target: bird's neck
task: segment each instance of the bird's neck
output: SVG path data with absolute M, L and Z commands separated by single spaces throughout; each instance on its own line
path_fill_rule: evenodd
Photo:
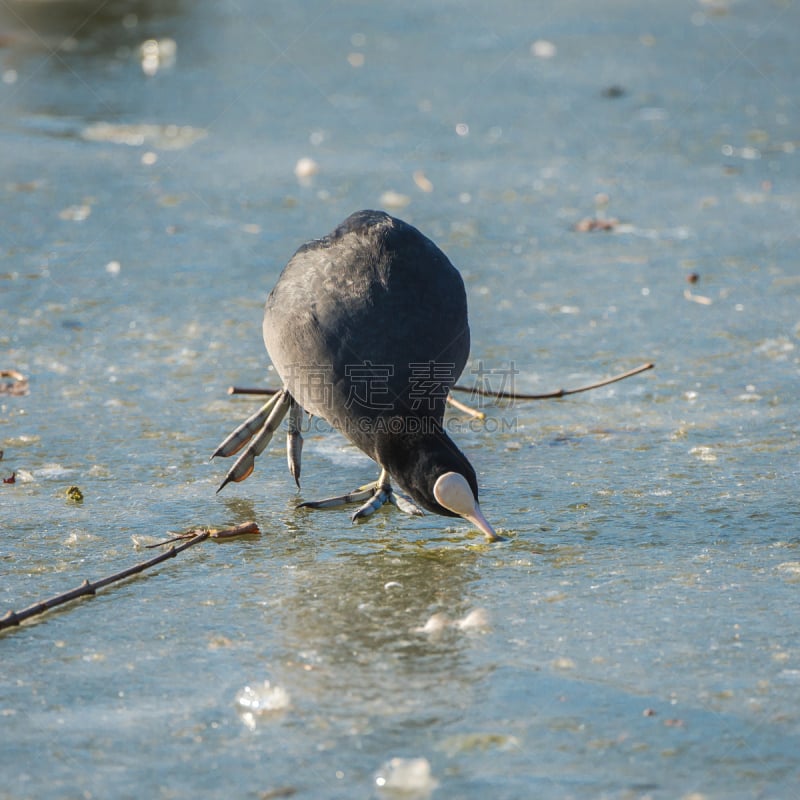
M 401 435 L 393 434 L 377 436 L 375 442 L 375 455 L 378 462 L 406 491 L 410 491 L 416 476 L 436 474 L 440 474 L 450 469 L 455 458 L 463 457 L 455 444 L 441 427 L 423 432 L 409 432 Z

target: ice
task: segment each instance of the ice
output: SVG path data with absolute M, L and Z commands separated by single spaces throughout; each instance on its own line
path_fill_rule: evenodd
M 254 730 L 260 722 L 288 709 L 291 705 L 291 699 L 289 693 L 282 687 L 273 684 L 268 680 L 264 680 L 262 684 L 247 685 L 237 693 L 235 701 L 243 722 L 250 730 Z
M 182 149 L 206 137 L 207 133 L 204 129 L 188 126 L 180 126 L 173 124 L 119 124 L 100 121 L 90 124 L 81 133 L 82 138 L 88 141 L 125 145 L 135 147 L 147 145 L 166 150 Z M 73 215 L 63 218 L 74 219 L 78 218 Z
M 444 612 L 436 612 L 427 620 L 425 624 L 414 629 L 415 632 L 432 635 L 439 634 L 448 628 L 454 628 L 461 631 L 486 631 L 489 627 L 489 614 L 484 608 L 476 608 L 460 619 L 452 620 Z
M 430 764 L 426 758 L 402 758 L 396 757 L 385 763 L 375 776 L 375 784 L 383 795 L 422 798 L 428 797 L 438 785 L 438 781 L 432 776 Z
M 455 622 L 455 626 L 459 629 L 464 631 L 471 630 L 477 630 L 479 631 L 488 629 L 489 625 L 489 616 L 485 609 L 477 608 L 470 612 L 463 618 Z

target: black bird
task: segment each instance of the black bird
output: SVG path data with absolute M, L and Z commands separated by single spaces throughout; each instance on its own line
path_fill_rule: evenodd
M 352 520 L 367 516 L 388 500 L 409 513 L 421 513 L 418 507 L 446 516 L 468 519 L 491 540 L 499 538 L 480 510 L 475 470 L 442 427 L 447 394 L 465 367 L 470 345 L 466 296 L 462 277 L 443 252 L 414 227 L 383 212 L 366 210 L 353 213 L 329 235 L 301 246 L 289 261 L 266 302 L 263 331 L 266 348 L 284 387 L 219 446 L 213 456 L 230 456 L 251 442 L 227 475 L 219 490 L 229 482 L 245 480 L 286 413 L 290 414 L 287 442 L 288 466 L 299 487 L 302 411 L 326 420 L 382 467 L 378 480 L 348 495 L 300 505 L 315 508 L 365 501 Z M 413 502 L 392 489 L 390 481 L 395 480 Z

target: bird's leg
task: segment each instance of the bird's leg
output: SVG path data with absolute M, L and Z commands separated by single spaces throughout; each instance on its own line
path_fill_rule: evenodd
M 405 513 L 415 515 L 422 515 L 422 511 L 406 496 L 397 492 L 392 488 L 387 470 L 382 470 L 377 481 L 362 486 L 353 492 L 343 495 L 329 498 L 319 501 L 307 501 L 300 504 L 296 508 L 306 508 L 321 509 L 337 507 L 346 504 L 358 502 L 363 504 L 352 515 L 353 522 L 366 517 L 373 513 L 388 501 Z
M 363 518 L 372 514 L 387 502 L 390 498 L 392 492 L 388 472 L 383 468 L 375 484 L 373 492 L 369 499 L 354 512 L 351 518 L 353 522 Z
M 388 501 L 394 505 L 401 511 L 408 514 L 420 516 L 424 513 L 410 498 L 403 494 L 395 491 L 391 486 L 389 473 L 383 468 L 374 486 L 373 495 L 352 514 L 352 521 L 354 522 L 372 514 Z
M 287 460 L 289 471 L 294 478 L 298 488 L 300 488 L 301 458 L 303 443 L 303 438 L 301 434 L 302 421 L 303 417 L 303 408 L 292 398 L 290 404 L 286 446 L 287 448 Z
M 255 458 L 260 455 L 269 443 L 274 433 L 289 410 L 292 400 L 287 390 L 282 390 L 275 395 L 271 410 L 265 412 L 266 406 L 262 409 L 229 437 L 220 447 L 215 455 L 224 455 L 226 452 L 220 452 L 229 440 L 235 439 L 239 430 L 245 431 L 246 426 L 252 421 L 254 425 L 266 416 L 265 420 L 260 430 L 253 438 L 251 433 L 245 441 L 252 437 L 252 441 L 244 452 L 237 460 L 228 472 L 217 492 L 221 491 L 229 482 L 239 482 L 245 480 L 252 472 L 254 468 Z M 241 448 L 241 442 L 230 454 Z

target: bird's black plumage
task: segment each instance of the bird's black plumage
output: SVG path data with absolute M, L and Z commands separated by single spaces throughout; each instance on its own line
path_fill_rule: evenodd
M 329 235 L 301 246 L 286 265 L 266 304 L 263 328 L 264 340 L 274 366 L 292 397 L 309 413 L 325 419 L 386 470 L 423 508 L 454 517 L 433 498 L 432 486 L 437 476 L 453 470 L 466 478 L 477 502 L 478 489 L 474 469 L 442 428 L 446 396 L 466 365 L 470 344 L 466 295 L 462 278 L 447 256 L 416 228 L 381 211 L 360 211 L 350 216 Z

